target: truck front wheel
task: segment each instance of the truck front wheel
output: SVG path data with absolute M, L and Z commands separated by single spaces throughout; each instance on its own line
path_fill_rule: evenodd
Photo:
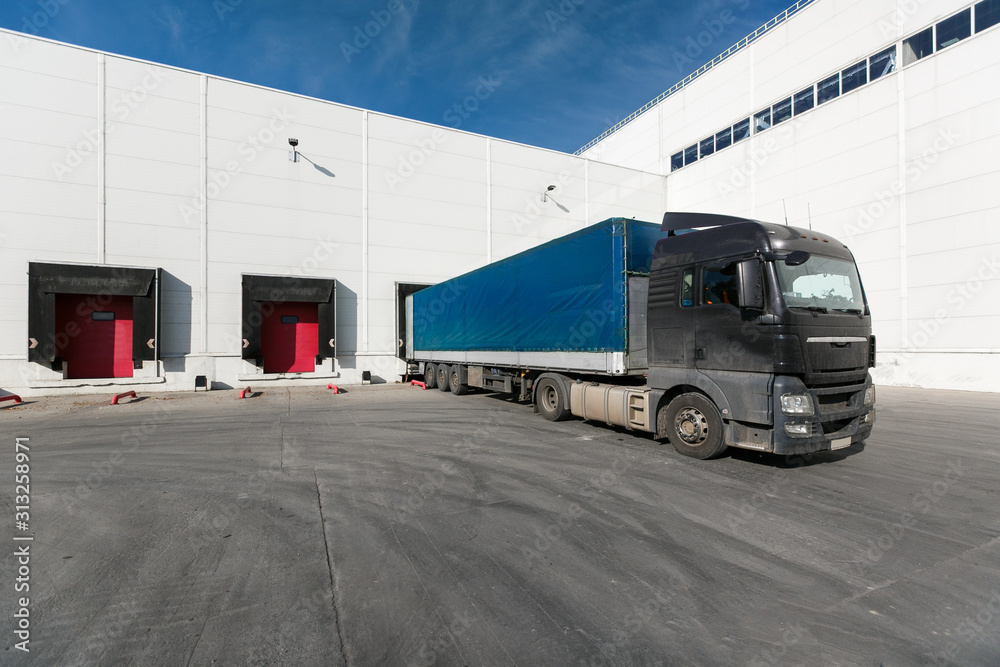
M 432 363 L 427 363 L 425 366 L 424 377 L 426 389 L 434 389 L 437 385 L 437 365 Z
M 677 451 L 681 454 L 699 459 L 710 459 L 721 455 L 727 447 L 724 439 L 722 418 L 716 406 L 707 397 L 697 393 L 686 393 L 678 396 L 660 410 L 657 416 L 657 436 L 666 435 Z
M 571 413 L 565 406 L 566 402 L 562 385 L 557 381 L 550 378 L 544 378 L 538 382 L 534 389 L 534 395 L 537 408 L 543 417 L 550 421 L 560 421 L 569 417 Z

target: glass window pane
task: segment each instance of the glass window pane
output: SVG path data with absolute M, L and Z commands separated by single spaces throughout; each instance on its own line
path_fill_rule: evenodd
M 928 28 L 903 41 L 903 65 L 906 66 L 920 59 L 929 55 L 933 52 L 933 28 Z
M 733 135 L 733 143 L 736 143 L 745 139 L 749 136 L 750 132 L 749 126 L 750 122 L 749 118 L 735 124 L 732 129 Z
M 714 153 L 714 136 L 704 139 L 700 143 L 700 156 L 705 157 Z
M 977 33 L 995 25 L 1000 22 L 1000 0 L 985 0 L 975 5 L 975 28 Z
M 936 46 L 937 50 L 943 49 L 956 43 L 961 40 L 970 36 L 971 32 L 971 9 L 968 8 L 955 15 L 938 23 L 936 27 L 937 31 L 937 41 Z
M 733 262 L 719 272 L 705 269 L 702 275 L 702 305 L 710 305 L 729 304 L 737 307 L 739 303 L 738 282 L 738 264 Z
M 756 134 L 771 127 L 771 109 L 767 108 L 759 112 L 754 115 L 754 130 Z
M 836 74 L 817 84 L 817 104 L 822 104 L 831 99 L 838 97 L 840 93 L 840 75 Z
M 290 315 L 282 315 L 280 318 L 280 322 L 283 324 L 297 324 L 299 320 L 298 316 Z
M 896 45 L 877 54 L 870 59 L 869 76 L 870 80 L 873 81 L 894 71 L 896 67 Z
M 726 129 L 716 134 L 715 138 L 717 151 L 732 145 L 732 128 L 726 128 Z
M 673 171 L 683 167 L 684 163 L 683 155 L 683 151 L 675 154 L 671 156 L 671 171 Z
M 682 276 L 680 295 L 682 306 L 693 306 L 693 287 L 694 269 L 684 269 Z
M 867 61 L 862 61 L 846 69 L 842 73 L 842 86 L 841 93 L 845 94 L 867 83 Z
M 115 315 L 113 311 L 92 311 L 92 321 L 114 321 Z
M 692 163 L 698 159 L 698 145 L 696 144 L 689 147 L 684 150 L 684 164 L 688 165 Z
M 773 117 L 773 124 L 776 125 L 792 117 L 792 100 L 790 97 L 775 104 L 772 109 Z
M 798 93 L 794 97 L 794 113 L 797 115 L 814 107 L 814 90 L 811 85 L 809 88 Z

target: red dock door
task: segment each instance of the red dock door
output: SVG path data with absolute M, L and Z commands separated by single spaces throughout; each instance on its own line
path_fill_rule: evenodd
M 318 304 L 306 302 L 261 302 L 261 312 L 263 320 L 261 326 L 261 355 L 263 359 L 263 369 L 265 373 L 306 372 L 315 372 L 315 358 L 319 351 L 318 338 L 319 329 L 318 318 Z
M 67 376 L 72 379 L 91 378 L 112 378 L 133 377 L 132 343 L 133 339 L 133 298 L 129 296 L 87 295 L 59 293 L 55 295 L 56 354 L 67 364 Z

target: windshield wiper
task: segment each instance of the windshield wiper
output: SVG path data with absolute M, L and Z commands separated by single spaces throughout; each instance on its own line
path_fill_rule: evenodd
M 798 308 L 807 310 L 815 312 L 827 313 L 829 312 L 827 308 L 822 306 L 788 306 L 791 308 Z
M 834 310 L 841 312 L 856 314 L 861 314 L 864 312 L 860 309 L 856 308 L 839 308 Z

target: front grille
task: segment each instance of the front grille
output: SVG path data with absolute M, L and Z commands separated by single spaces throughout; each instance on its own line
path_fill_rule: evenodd
M 833 394 L 820 394 L 816 396 L 819 408 L 821 412 L 828 412 L 836 410 L 845 409 L 849 408 L 853 393 L 837 393 Z
M 850 425 L 854 418 L 849 418 L 845 419 L 831 421 L 821 422 L 822 429 L 824 434 L 827 435 L 838 432 Z

